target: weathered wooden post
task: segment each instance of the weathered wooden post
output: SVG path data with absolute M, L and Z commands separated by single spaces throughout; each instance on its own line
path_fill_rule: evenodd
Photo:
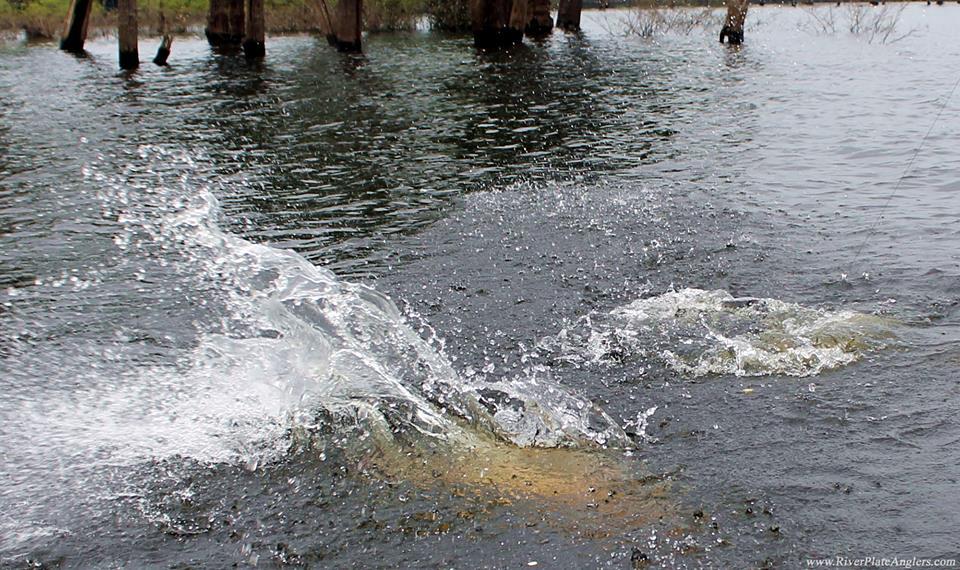
M 250 59 L 257 59 L 265 57 L 265 27 L 264 0 L 246 0 L 246 17 L 245 32 L 242 46 L 245 56 Z
M 119 64 L 122 69 L 129 70 L 135 69 L 139 66 L 137 5 L 136 0 L 118 0 L 118 33 L 119 55 Z
M 581 16 L 583 0 L 560 0 L 556 24 L 558 28 L 568 31 L 578 31 L 580 28 Z
M 749 3 L 749 0 L 727 0 L 727 13 L 725 23 L 720 32 L 719 40 L 722 44 L 726 38 L 729 45 L 737 45 L 742 44 L 744 37 L 743 29 Z
M 77 53 L 83 52 L 86 37 L 90 11 L 94 0 L 72 0 L 70 6 L 68 15 L 60 45 L 61 50 Z
M 336 7 L 335 42 L 338 50 L 346 52 L 360 52 L 362 48 L 361 43 L 362 15 L 362 0 L 339 0 Z
M 205 31 L 206 36 L 211 46 L 222 47 L 239 46 L 245 36 L 245 13 L 244 0 L 210 0 L 207 24 Z
M 530 36 L 544 36 L 551 33 L 554 23 L 550 13 L 550 0 L 531 0 L 532 5 L 530 8 L 530 17 L 525 29 L 525 33 Z
M 511 0 L 471 0 L 471 15 L 472 29 L 476 47 L 483 49 L 493 49 L 513 45 L 522 41 L 522 35 L 526 24 L 527 0 L 517 0 L 518 6 L 514 6 L 515 2 Z

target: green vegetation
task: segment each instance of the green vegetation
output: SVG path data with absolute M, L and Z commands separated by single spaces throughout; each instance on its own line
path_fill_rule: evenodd
M 447 31 L 462 31 L 469 30 L 471 26 L 469 4 L 469 0 L 425 0 L 426 6 L 426 10 L 430 18 L 431 26 L 435 29 Z
M 365 0 L 364 5 L 365 26 L 368 31 L 394 31 L 415 29 L 417 21 L 422 17 L 425 11 L 425 6 L 423 0 Z
M 415 29 L 418 23 L 426 20 L 436 29 L 460 31 L 469 29 L 469 0 L 366 0 L 364 8 L 365 28 L 370 32 L 408 30 Z M 26 30 L 29 36 L 37 38 L 53 38 L 59 35 L 69 8 L 70 0 L 0 0 L 0 34 Z M 203 27 L 206 17 L 208 0 L 139 0 L 138 7 L 141 28 L 149 34 L 159 30 L 161 12 L 171 33 L 183 33 Z M 322 4 L 320 0 L 266 0 L 267 31 L 273 33 L 308 32 L 316 31 L 320 28 Z M 115 24 L 115 13 L 104 9 L 100 1 L 94 5 L 90 23 L 90 36 L 112 32 Z M 330 0 L 326 3 L 332 11 L 337 1 Z
M 281 33 L 314 32 L 320 31 L 320 27 L 323 20 L 321 14 L 321 3 L 317 0 L 265 0 L 265 8 L 266 28 L 269 33 Z M 188 2 L 197 2 L 200 6 L 194 17 L 193 21 L 195 26 L 202 26 L 205 22 L 208 0 L 182 0 Z
M 65 18 L 70 0 L 0 0 L 0 31 L 25 30 L 30 36 L 41 37 L 53 37 L 61 27 Z M 100 19 L 101 11 L 96 4 L 91 15 L 91 26 Z

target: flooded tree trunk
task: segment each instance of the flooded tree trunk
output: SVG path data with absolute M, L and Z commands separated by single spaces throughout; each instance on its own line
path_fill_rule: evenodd
M 265 25 L 264 0 L 246 0 L 246 13 L 245 32 L 242 47 L 246 57 L 252 59 L 257 59 L 265 57 Z
M 76 53 L 83 52 L 87 31 L 89 16 L 92 6 L 94 0 L 72 0 L 71 3 L 63 35 L 59 46 L 63 50 Z
M 530 19 L 531 12 L 530 7 L 532 0 L 513 0 L 511 10 L 508 34 L 508 38 L 510 45 L 521 44 L 525 29 Z
M 220 46 L 225 44 L 228 33 L 228 20 L 229 0 L 209 0 L 209 9 L 205 34 L 211 46 Z
M 569 31 L 576 31 L 580 29 L 581 16 L 583 0 L 560 0 L 556 25 L 559 28 Z
M 362 19 L 362 0 L 339 0 L 336 7 L 336 19 L 335 28 L 336 46 L 340 51 L 349 52 L 360 52 L 362 48 L 361 41 Z
M 336 46 L 336 41 L 335 26 L 328 6 L 325 0 L 319 0 L 320 18 L 321 22 L 320 23 L 321 32 L 325 37 L 331 46 Z
M 227 0 L 228 4 L 227 11 L 227 46 L 240 46 L 246 34 L 246 9 L 244 0 Z
M 137 5 L 136 0 L 118 0 L 118 32 L 119 54 L 119 64 L 121 68 L 127 70 L 136 69 L 139 65 Z
M 510 0 L 471 0 L 471 14 L 472 28 L 476 47 L 483 49 L 494 49 L 514 45 L 522 41 L 522 35 L 526 20 L 520 20 L 516 21 L 517 29 L 513 28 L 514 23 L 513 18 L 515 13 L 519 19 L 520 10 L 526 15 L 527 0 L 517 0 L 523 5 L 518 7 L 518 11 L 514 12 L 514 2 Z
M 744 37 L 743 29 L 749 3 L 749 0 L 727 0 L 727 12 L 725 24 L 721 30 L 719 38 L 722 44 L 725 39 L 731 45 L 737 45 L 742 44 Z
M 532 4 L 530 11 L 530 17 L 527 23 L 525 31 L 526 34 L 534 37 L 547 35 L 551 32 L 554 24 L 550 11 L 550 0 L 531 0 Z
M 244 0 L 210 0 L 208 18 L 205 34 L 211 46 L 222 47 L 239 46 L 245 36 L 245 15 Z

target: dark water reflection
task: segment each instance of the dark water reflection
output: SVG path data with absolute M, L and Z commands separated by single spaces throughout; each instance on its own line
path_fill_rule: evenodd
M 817 37 L 798 29 L 802 10 L 756 9 L 757 24 L 742 50 L 717 45 L 712 31 L 650 41 L 609 35 L 610 15 L 591 14 L 582 36 L 560 35 L 501 54 L 477 54 L 467 37 L 425 34 L 371 36 L 364 56 L 342 56 L 310 37 L 271 38 L 263 64 L 211 53 L 198 39 L 178 39 L 170 67 L 117 73 L 112 42 L 92 42 L 89 57 L 76 59 L 47 46 L 0 48 L 0 345 L 4 398 L 0 506 L 16 514 L 0 524 L 3 564 L 186 566 L 264 565 L 517 567 L 534 560 L 547 567 L 628 567 L 635 551 L 664 566 L 797 567 L 809 556 L 960 556 L 954 537 L 959 503 L 956 413 L 958 349 L 960 161 L 956 152 L 960 95 L 950 100 L 897 193 L 891 193 L 957 77 L 959 10 L 910 6 L 903 18 L 919 32 L 897 44 L 881 45 L 842 35 Z M 98 471 L 73 456 L 59 471 L 41 462 L 53 441 L 24 441 L 17 419 L 59 393 L 76 399 L 79 384 L 105 382 L 130 363 L 176 368 L 178 355 L 195 344 L 201 321 L 221 318 L 206 290 L 182 291 L 173 276 L 139 274 L 151 260 L 118 256 L 113 247 L 124 209 L 107 210 L 83 172 L 92 167 L 130 184 L 143 211 L 164 210 L 149 188 L 179 181 L 188 189 L 212 188 L 223 208 L 222 226 L 249 239 L 295 250 L 346 278 L 369 281 L 436 330 L 459 371 L 482 369 L 507 379 L 523 367 L 538 341 L 651 292 L 696 287 L 887 315 L 906 326 L 896 349 L 874 353 L 855 365 L 808 378 L 683 377 L 657 363 L 658 345 L 605 366 L 581 366 L 539 357 L 561 383 L 599 403 L 621 422 L 656 404 L 651 443 L 638 454 L 650 472 L 672 474 L 679 519 L 646 528 L 578 534 L 550 523 L 556 512 L 541 506 L 474 506 L 483 516 L 467 519 L 465 498 L 393 482 L 359 482 L 307 454 L 254 471 L 228 462 L 207 466 L 176 457 Z M 104 496 L 78 490 L 103 480 L 148 483 Z M 90 288 L 72 287 L 71 276 L 93 276 Z
M 365 242 L 428 224 L 450 197 L 469 190 L 654 164 L 677 155 L 673 136 L 712 103 L 715 74 L 688 63 L 701 55 L 701 44 L 688 42 L 667 53 L 652 46 L 624 52 L 608 41 L 593 47 L 587 38 L 561 37 L 545 45 L 524 47 L 507 54 L 479 55 L 470 52 L 468 38 L 374 38 L 375 49 L 362 59 L 330 53 L 312 40 L 277 40 L 285 61 L 251 67 L 245 62 L 222 57 L 204 61 L 194 71 L 152 71 L 149 80 L 136 75 L 122 84 L 119 100 L 128 107 L 119 121 L 140 126 L 136 131 L 116 134 L 121 141 L 162 144 L 176 131 L 178 140 L 200 142 L 223 179 L 242 173 L 243 185 L 259 189 L 229 193 L 242 215 L 271 217 L 251 236 L 294 247 L 346 274 L 365 274 L 377 268 L 363 268 L 375 246 Z M 143 118 L 162 117 L 155 125 Z

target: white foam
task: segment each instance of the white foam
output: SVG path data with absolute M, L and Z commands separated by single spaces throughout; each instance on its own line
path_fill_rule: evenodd
M 803 377 L 854 363 L 871 351 L 883 348 L 894 337 L 894 324 L 891 320 L 848 310 L 832 310 L 811 308 L 770 298 L 736 298 L 727 291 L 687 288 L 639 299 L 603 315 L 584 320 L 586 331 L 574 335 L 568 330 L 558 337 L 544 340 L 543 346 L 561 353 L 561 357 L 582 364 L 608 363 L 613 360 L 634 357 L 656 357 L 677 371 L 695 377 L 716 374 L 743 376 L 785 375 Z

